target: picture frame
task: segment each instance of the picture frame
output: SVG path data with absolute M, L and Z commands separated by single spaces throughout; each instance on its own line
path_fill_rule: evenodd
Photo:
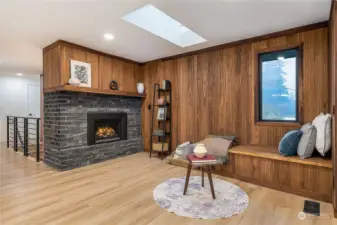
M 70 60 L 71 74 L 71 79 L 77 79 L 80 81 L 80 85 L 78 86 L 85 87 L 91 87 L 91 64 L 79 61 L 74 60 Z
M 167 114 L 167 108 L 165 107 L 160 107 L 159 109 L 158 107 L 157 120 L 166 120 Z

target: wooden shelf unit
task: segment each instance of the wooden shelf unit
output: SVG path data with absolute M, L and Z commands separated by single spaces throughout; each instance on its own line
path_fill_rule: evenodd
M 154 84 L 153 95 L 152 113 L 151 126 L 150 149 L 150 157 L 152 156 L 152 152 L 157 152 L 158 154 L 161 153 L 161 160 L 163 160 L 163 156 L 165 152 L 166 153 L 171 154 L 172 150 L 172 138 L 171 134 L 172 124 L 170 118 L 172 115 L 172 109 L 171 104 L 168 100 L 172 101 L 171 85 L 171 81 L 166 81 L 170 88 L 165 89 L 161 88 L 159 84 Z M 165 120 L 158 120 L 155 116 L 155 111 L 153 110 L 158 110 L 158 108 L 164 108 L 164 116 Z M 154 134 L 154 120 L 156 120 L 159 128 L 164 131 L 164 133 L 160 135 Z M 161 150 L 155 149 L 153 147 L 153 138 L 157 138 L 162 147 Z M 156 104 L 156 101 L 161 98 L 165 99 L 164 100 L 164 104 Z M 164 143 L 165 143 L 169 143 L 168 144 L 168 149 L 164 149 Z M 169 123 L 169 127 L 170 131 L 166 130 L 166 124 Z M 170 140 L 167 142 L 167 138 L 168 139 Z
M 44 93 L 47 93 L 60 91 L 77 92 L 88 93 L 99 94 L 108 95 L 123 96 L 136 97 L 145 98 L 146 96 L 146 94 L 140 94 L 136 92 L 129 92 L 125 91 L 111 90 L 95 88 L 84 87 L 67 85 L 61 85 L 51 88 L 46 88 L 44 89 Z

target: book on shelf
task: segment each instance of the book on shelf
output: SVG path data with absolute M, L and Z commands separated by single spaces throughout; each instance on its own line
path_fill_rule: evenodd
M 164 135 L 165 133 L 165 131 L 160 129 L 157 129 L 153 131 L 153 135 Z
M 171 82 L 168 80 L 162 80 L 162 84 L 161 88 L 165 90 L 167 90 L 171 89 Z

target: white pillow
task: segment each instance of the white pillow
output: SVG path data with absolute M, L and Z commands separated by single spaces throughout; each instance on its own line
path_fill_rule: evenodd
M 183 158 L 185 154 L 186 155 L 185 151 L 186 147 L 188 147 L 190 144 L 189 140 L 188 142 L 183 143 L 178 146 L 177 147 L 174 155 L 174 159 Z
M 329 114 L 324 115 L 322 112 L 321 114 L 314 119 L 312 124 L 316 127 L 317 131 L 316 143 L 315 146 L 319 153 L 323 156 L 331 149 L 331 115 Z

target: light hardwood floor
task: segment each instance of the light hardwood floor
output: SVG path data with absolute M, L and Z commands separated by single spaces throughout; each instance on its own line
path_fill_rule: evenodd
M 249 206 L 244 213 L 227 219 L 209 220 L 200 220 L 187 218 L 174 215 L 159 207 L 153 200 L 152 192 L 155 186 L 167 179 L 173 177 L 180 177 L 185 175 L 186 169 L 170 165 L 155 158 L 150 159 L 146 153 L 137 154 L 65 172 L 59 172 L 49 168 L 43 164 L 23 157 L 20 153 L 16 153 L 0 144 L 1 162 L 0 224 L 30 224 L 34 225 L 59 224 L 66 224 L 95 225 L 99 224 L 114 225 L 138 224 L 165 225 L 169 224 L 198 225 L 206 224 L 251 225 L 326 225 L 337 224 L 336 220 L 332 218 L 332 205 L 325 203 L 321 204 L 321 217 L 313 217 L 300 221 L 297 216 L 302 209 L 305 198 L 218 176 L 217 177 L 231 182 L 239 186 L 248 193 L 250 200 Z M 192 174 L 199 174 L 195 170 Z

